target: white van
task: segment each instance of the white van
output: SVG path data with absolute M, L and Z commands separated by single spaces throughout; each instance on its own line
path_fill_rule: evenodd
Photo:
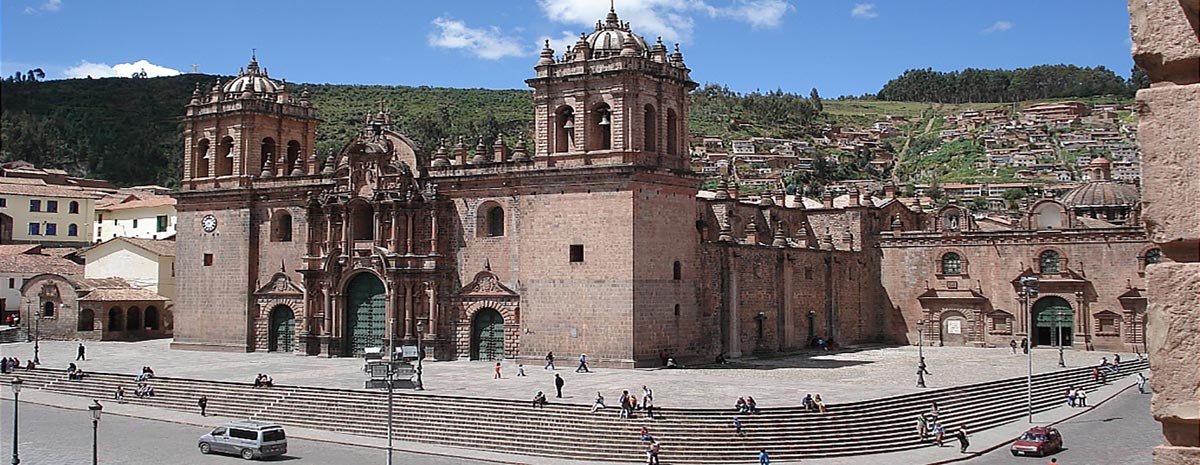
M 287 442 L 285 433 L 282 427 L 276 424 L 250 420 L 229 423 L 218 427 L 199 438 L 199 449 L 202 454 L 208 454 L 214 452 L 239 455 L 244 459 L 248 460 L 285 454 L 287 450 Z

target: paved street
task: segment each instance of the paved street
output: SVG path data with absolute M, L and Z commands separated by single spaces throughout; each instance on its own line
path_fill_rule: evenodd
M 798 404 L 805 393 L 821 393 L 830 404 L 918 392 L 915 383 L 916 347 L 869 346 L 830 353 L 815 352 L 761 359 L 747 357 L 727 366 L 677 370 L 655 369 L 593 369 L 593 373 L 576 373 L 572 357 L 561 353 L 557 371 L 566 381 L 565 402 L 589 403 L 597 390 L 614 399 L 623 390 L 638 391 L 643 384 L 655 389 L 656 404 L 662 407 L 697 407 L 730 406 L 738 396 L 753 395 L 762 407 Z M 250 382 L 258 372 L 268 373 L 280 384 L 362 389 L 364 378 L 361 359 L 308 357 L 276 353 L 227 353 L 169 350 L 170 339 L 139 342 L 87 342 L 87 362 L 77 362 L 84 370 L 134 374 L 147 364 L 162 376 Z M 515 362 L 503 361 L 503 379 L 492 380 L 492 361 L 446 361 L 425 363 L 426 394 L 491 397 L 527 400 L 538 390 L 553 391 L 553 375 L 539 364 L 526 366 L 527 377 L 517 377 Z M 1026 356 L 1011 354 L 1008 348 L 926 347 L 924 351 L 932 375 L 925 377 L 930 389 L 1026 375 Z M 74 360 L 77 343 L 66 341 L 42 341 L 40 354 L 44 366 L 63 369 Z M 1056 371 L 1057 351 L 1049 349 L 1034 350 L 1034 372 Z M 1107 352 L 1065 351 L 1068 367 L 1096 364 Z M 0 344 L 0 355 L 14 355 L 24 360 L 32 356 L 32 343 Z M 1127 361 L 1135 358 L 1132 354 L 1121 354 Z
M 1088 465 L 1099 464 L 1146 465 L 1151 464 L 1151 450 L 1162 442 L 1161 429 L 1149 413 L 1151 394 L 1139 394 L 1136 389 L 1129 389 L 1092 411 L 1057 426 L 1064 436 L 1065 450 L 1052 456 L 1062 465 Z M 1042 458 L 1012 457 L 1007 446 L 965 463 L 972 465 L 1044 465 L 1052 457 Z
M 99 436 L 99 463 L 104 464 L 141 465 L 174 465 L 241 464 L 244 460 L 233 456 L 215 455 L 203 456 L 197 450 L 197 438 L 206 432 L 205 428 L 172 423 L 107 415 L 101 420 Z M 22 464 L 39 465 L 62 465 L 91 463 L 91 424 L 89 412 L 22 403 L 20 410 L 19 452 Z M 301 465 L 320 465 L 384 463 L 384 450 L 296 439 L 289 439 L 289 454 L 269 461 Z M 418 465 L 445 465 L 456 464 L 483 465 L 493 463 L 459 458 L 449 458 L 408 453 L 395 453 L 395 463 Z M 6 464 L 11 456 L 12 401 L 4 400 L 0 405 L 0 461 Z

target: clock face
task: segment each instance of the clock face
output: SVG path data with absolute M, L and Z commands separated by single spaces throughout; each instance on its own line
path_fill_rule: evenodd
M 203 217 L 201 222 L 204 231 L 208 233 L 215 231 L 217 224 L 217 220 L 214 216 L 210 214 Z

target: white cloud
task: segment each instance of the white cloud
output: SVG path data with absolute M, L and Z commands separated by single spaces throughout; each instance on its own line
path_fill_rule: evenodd
M 702 0 L 623 0 L 616 2 L 615 9 L 622 21 L 630 22 L 634 30 L 650 39 L 660 35 L 666 41 L 688 42 L 694 33 L 696 16 L 700 15 L 720 19 L 728 19 L 745 22 L 754 27 L 776 27 L 781 24 L 784 16 L 795 8 L 786 0 L 729 0 L 723 5 L 715 6 Z M 607 2 L 592 0 L 538 0 L 539 5 L 545 15 L 554 22 L 590 27 L 607 15 L 609 7 Z
M 850 13 L 852 17 L 867 19 L 878 18 L 878 14 L 875 10 L 875 4 L 871 3 L 859 3 L 854 6 Z
M 433 24 L 437 29 L 436 33 L 431 33 L 428 38 L 429 45 L 440 48 L 457 49 L 462 49 L 481 58 L 493 60 L 511 56 L 519 56 L 526 55 L 527 51 L 522 48 L 517 38 L 511 35 L 502 33 L 500 29 L 494 26 L 484 29 L 470 28 L 463 22 L 444 17 L 438 17 L 433 20 Z
M 57 12 L 62 9 L 62 0 L 48 0 L 37 7 L 29 6 L 23 9 L 23 13 L 29 15 L 33 15 L 43 11 L 52 13 Z
M 1011 21 L 1000 20 L 1002 21 L 997 21 L 987 28 L 981 32 L 986 33 L 1002 32 L 1010 30 L 1014 25 Z
M 177 70 L 153 64 L 144 59 L 131 63 L 122 63 L 110 66 L 104 63 L 94 63 L 84 60 L 77 65 L 66 69 L 62 74 L 67 78 L 84 78 L 90 76 L 94 78 L 111 77 L 129 77 L 144 70 L 148 77 L 174 76 L 182 73 Z

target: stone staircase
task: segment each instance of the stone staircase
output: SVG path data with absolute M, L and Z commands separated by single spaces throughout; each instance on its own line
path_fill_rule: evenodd
M 948 431 L 964 424 L 973 433 L 1025 417 L 1026 379 L 1022 377 L 857 402 L 828 405 L 827 414 L 807 412 L 798 407 L 765 409 L 758 415 L 740 415 L 746 436 L 734 435 L 731 409 L 661 409 L 660 419 L 619 419 L 615 407 L 591 415 L 589 406 L 558 404 L 535 410 L 528 402 L 502 399 L 430 395 L 406 392 L 395 395 L 395 439 L 480 449 L 496 452 L 575 459 L 638 462 L 644 460 L 644 446 L 637 432 L 644 424 L 663 446 L 662 461 L 672 463 L 741 463 L 753 460 L 759 448 L 767 448 L 778 461 L 882 453 L 930 446 L 916 437 L 916 417 L 936 401 Z M 386 394 L 378 391 L 330 389 L 301 386 L 253 387 L 249 384 L 162 377 L 150 381 L 158 393 L 154 398 L 139 399 L 132 395 L 136 384 L 131 375 L 92 372 L 84 381 L 69 381 L 62 370 L 40 369 L 15 373 L 26 381 L 26 388 L 111 401 L 118 384 L 126 387 L 128 403 L 197 412 L 196 400 L 202 393 L 209 398 L 208 410 L 211 414 L 272 421 L 287 425 L 376 437 L 386 436 Z M 1044 411 L 1062 405 L 1067 385 L 1092 390 L 1098 387 L 1089 367 L 1034 375 L 1034 411 Z M 1124 362 L 1119 373 L 1109 376 L 1110 382 L 1147 368 L 1147 361 Z M 10 374 L 0 377 L 6 383 Z
M 0 329 L 0 344 L 9 343 L 25 342 L 27 334 L 25 329 L 22 327 L 13 327 L 5 326 Z

